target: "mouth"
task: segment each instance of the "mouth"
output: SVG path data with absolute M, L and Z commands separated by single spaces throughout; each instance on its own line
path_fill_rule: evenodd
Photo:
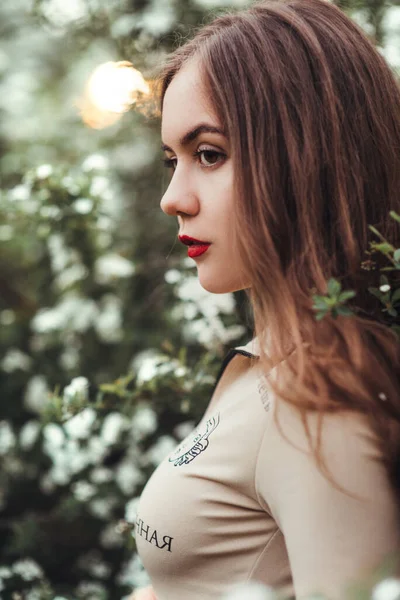
M 183 236 L 178 236 L 180 241 L 184 244 L 188 246 L 199 245 L 201 246 L 210 245 L 210 242 L 204 241 L 199 240 L 185 235 L 181 235 Z
M 191 258 L 195 258 L 203 254 L 207 251 L 211 244 L 210 242 L 201 241 L 194 238 L 184 235 L 182 236 L 178 236 L 180 241 L 184 244 L 188 246 L 188 256 Z

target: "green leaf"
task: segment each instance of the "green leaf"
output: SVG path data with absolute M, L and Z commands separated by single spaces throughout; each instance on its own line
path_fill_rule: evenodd
M 338 301 L 343 302 L 356 296 L 356 292 L 352 290 L 348 290 L 343 292 L 339 295 Z
M 398 316 L 398 312 L 393 308 L 389 308 L 388 310 L 388 314 L 391 316 L 396 317 Z
M 399 215 L 394 211 L 390 211 L 390 213 L 389 213 L 391 217 L 395 220 L 400 223 L 400 215 Z
M 381 287 L 383 285 L 388 285 L 389 283 L 388 277 L 387 276 L 382 274 L 380 277 L 380 283 Z
M 393 257 L 395 261 L 400 261 L 400 248 L 398 248 L 394 253 Z
M 395 250 L 395 248 L 390 244 L 386 242 L 379 244 L 374 244 L 375 249 L 386 255 Z
M 382 294 L 382 293 L 379 289 L 379 288 L 372 287 L 368 287 L 368 290 L 369 292 L 380 300 L 381 300 Z
M 393 293 L 391 297 L 391 303 L 394 304 L 400 300 L 400 287 L 393 292 Z
M 370 225 L 369 224 L 369 229 L 379 237 L 381 237 L 381 235 L 374 226 Z
M 314 296 L 313 298 L 314 300 L 314 304 L 312 308 L 320 310 L 319 309 L 325 310 L 327 307 L 327 302 L 324 296 Z
M 340 293 L 341 289 L 341 283 L 336 280 L 337 279 L 331 278 L 330 278 L 328 282 L 328 294 L 331 296 L 336 296 Z
M 338 314 L 342 316 L 353 316 L 354 314 L 354 312 L 352 310 L 345 306 L 340 306 L 336 308 Z
M 326 316 L 324 315 L 326 315 L 330 312 L 329 309 L 324 309 L 326 310 L 321 310 L 320 312 L 316 314 L 316 320 L 320 320 Z

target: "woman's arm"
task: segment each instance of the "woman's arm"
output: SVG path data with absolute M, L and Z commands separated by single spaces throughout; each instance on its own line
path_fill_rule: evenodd
M 390 484 L 372 431 L 365 417 L 354 413 L 328 414 L 324 417 L 321 438 L 321 447 L 325 464 L 330 471 L 333 480 L 360 499 L 353 498 L 336 489 L 318 469 L 309 447 L 300 416 L 295 408 L 282 403 L 277 413 L 284 433 L 295 447 L 284 439 L 271 418 L 260 449 L 256 475 L 256 486 L 260 503 L 275 519 L 284 536 L 292 574 L 296 599 L 318 591 L 333 599 L 343 598 L 347 588 L 353 581 L 362 581 L 391 554 L 400 551 L 400 523 L 398 501 Z M 317 415 L 312 413 L 309 420 L 310 431 L 315 444 Z

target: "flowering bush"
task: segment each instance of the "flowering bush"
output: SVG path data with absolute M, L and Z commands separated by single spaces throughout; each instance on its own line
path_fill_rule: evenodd
M 196 0 L 188 3 L 130 2 L 35 0 L 30 11 L 22 0 L 0 3 L 2 42 L 0 58 L 2 120 L 0 170 L 0 598 L 15 600 L 114 600 L 149 582 L 137 555 L 132 531 L 138 498 L 152 471 L 175 444 L 184 438 L 203 414 L 225 351 L 250 339 L 242 295 L 211 295 L 204 292 L 195 277 L 193 264 L 172 247 L 176 232 L 173 223 L 162 217 L 158 204 L 163 181 L 158 158 L 159 126 L 133 112 L 103 131 L 90 131 L 80 120 L 77 97 L 89 73 L 103 61 L 131 59 L 141 69 L 151 71 L 172 47 L 171 31 L 184 35 L 191 25 L 201 22 L 209 10 L 223 5 L 219 0 Z M 393 23 L 399 8 L 383 9 L 383 3 L 364 8 L 350 2 L 354 17 L 367 28 L 374 22 L 382 49 L 399 67 Z M 399 594 L 398 580 L 386 579 L 375 591 L 374 600 L 395 600 Z M 248 599 L 272 598 L 273 591 L 253 587 L 231 591 Z M 247 0 L 238 0 L 225 6 L 244 6 Z

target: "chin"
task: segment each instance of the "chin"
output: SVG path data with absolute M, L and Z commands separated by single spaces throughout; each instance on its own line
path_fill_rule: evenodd
M 220 294 L 233 293 L 233 292 L 249 288 L 250 286 L 238 281 L 236 278 L 231 277 L 227 277 L 225 271 L 225 276 L 210 276 L 210 274 L 201 273 L 201 268 L 198 273 L 200 285 L 208 292 L 216 294 Z

